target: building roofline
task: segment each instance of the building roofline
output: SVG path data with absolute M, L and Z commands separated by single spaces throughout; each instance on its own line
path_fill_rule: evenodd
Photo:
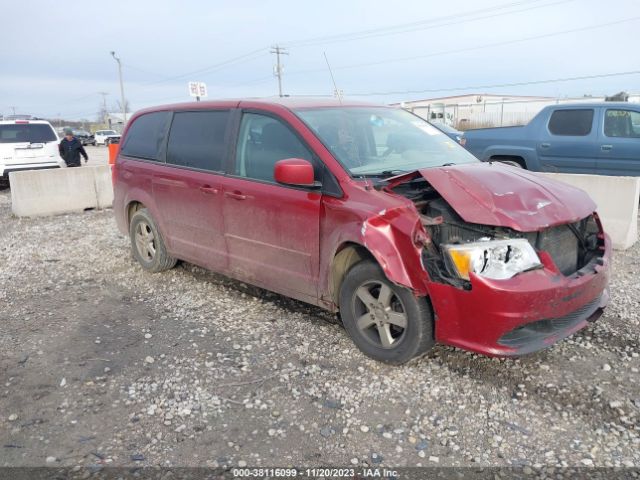
M 436 97 L 424 99 L 413 100 L 409 100 L 401 102 L 397 102 L 390 105 L 399 105 L 403 103 L 430 102 L 447 99 L 471 96 L 480 96 L 503 97 L 529 99 L 554 100 L 557 98 L 555 97 L 543 96 L 519 95 L 513 95 L 505 94 L 505 95 L 490 93 L 469 93 L 465 94 L 455 95 L 440 97 Z

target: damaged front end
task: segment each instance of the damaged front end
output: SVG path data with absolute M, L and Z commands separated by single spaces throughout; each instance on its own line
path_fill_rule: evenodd
M 419 210 L 422 223 L 432 239 L 423 251 L 423 264 L 432 280 L 467 289 L 471 288 L 470 275 L 474 274 L 497 280 L 509 279 L 521 273 L 544 267 L 555 269 L 565 276 L 585 273 L 601 262 L 604 251 L 604 237 L 595 213 L 577 222 L 546 228 L 536 232 L 520 232 L 507 227 L 479 225 L 466 222 L 432 189 L 426 189 L 415 202 Z
M 499 355 L 519 355 L 543 348 L 583 327 L 587 321 L 597 318 L 607 301 L 608 259 L 610 247 L 591 201 L 583 192 L 571 190 L 559 192 L 555 183 L 547 185 L 537 178 L 532 189 L 529 178 L 512 177 L 507 169 L 489 171 L 488 176 L 497 173 L 505 182 L 490 177 L 488 183 L 497 182 L 489 193 L 485 182 L 477 182 L 477 174 L 464 172 L 462 167 L 424 170 L 391 179 L 385 190 L 407 197 L 415 205 L 428 238 L 422 251 L 422 263 L 429 277 L 429 294 L 438 319 L 436 333 L 440 341 L 484 353 Z M 524 183 L 538 209 L 529 208 L 519 196 Z M 566 218 L 562 218 L 562 201 L 571 202 L 571 196 L 582 204 L 566 205 Z M 483 220 L 491 223 L 477 223 L 473 220 Z M 514 203 L 512 212 L 508 202 Z

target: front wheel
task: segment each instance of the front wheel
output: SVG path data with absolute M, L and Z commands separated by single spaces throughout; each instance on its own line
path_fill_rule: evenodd
M 347 274 L 341 286 L 339 303 L 341 315 L 345 328 L 358 348 L 369 357 L 386 363 L 401 364 L 429 350 L 434 344 L 433 318 L 428 301 L 423 297 L 416 297 L 410 290 L 391 283 L 377 264 L 372 261 L 362 261 L 354 266 Z
M 518 168 L 524 169 L 524 165 L 519 161 L 515 160 L 499 160 L 500 162 L 501 163 L 512 166 Z
M 145 270 L 156 273 L 170 269 L 174 267 L 177 261 L 176 259 L 168 255 L 163 239 L 153 219 L 145 207 L 135 212 L 131 220 L 129 232 L 134 257 Z

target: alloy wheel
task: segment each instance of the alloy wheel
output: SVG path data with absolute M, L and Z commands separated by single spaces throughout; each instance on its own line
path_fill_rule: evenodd
M 135 234 L 135 241 L 138 252 L 145 261 L 152 261 L 156 253 L 155 237 L 152 229 L 146 222 L 140 221 L 136 227 Z
M 408 321 L 406 310 L 400 299 L 387 284 L 379 281 L 370 281 L 364 283 L 355 290 L 352 300 L 352 305 L 357 328 L 368 341 L 379 347 L 387 349 L 394 348 L 403 338 L 407 329 Z

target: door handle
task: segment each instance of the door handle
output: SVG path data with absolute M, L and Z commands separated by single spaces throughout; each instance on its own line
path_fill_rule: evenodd
M 248 197 L 247 196 L 237 191 L 231 192 L 227 191 L 223 194 L 227 197 L 232 198 L 238 200 L 244 200 Z
M 549 143 L 541 143 L 540 147 L 544 149 L 548 148 L 552 145 Z
M 613 146 L 611 145 L 602 145 L 601 148 L 602 151 L 608 151 L 612 150 Z
M 218 189 L 210 186 L 208 185 L 202 185 L 204 186 L 200 186 L 199 189 L 202 193 L 207 194 L 216 194 L 218 193 Z

